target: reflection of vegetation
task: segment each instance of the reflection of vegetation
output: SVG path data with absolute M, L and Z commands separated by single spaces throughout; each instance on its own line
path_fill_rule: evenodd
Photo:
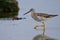
M 0 13 L 0 18 L 13 18 L 18 16 L 18 12 L 12 12 L 8 13 Z

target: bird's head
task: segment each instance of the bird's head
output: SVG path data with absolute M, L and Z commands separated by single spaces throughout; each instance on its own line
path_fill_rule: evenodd
M 24 14 L 25 15 L 32 11 L 34 11 L 34 9 L 32 7 L 29 11 Z

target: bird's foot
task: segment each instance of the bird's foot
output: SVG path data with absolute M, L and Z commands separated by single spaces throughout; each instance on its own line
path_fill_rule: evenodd
M 37 24 L 34 28 L 36 31 L 38 28 Z

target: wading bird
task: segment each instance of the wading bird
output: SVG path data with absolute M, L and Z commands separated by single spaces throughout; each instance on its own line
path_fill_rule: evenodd
M 57 16 L 59 15 L 55 15 L 43 13 L 36 13 L 34 8 L 31 8 L 29 11 L 24 14 L 24 15 L 29 13 L 30 11 L 31 13 L 31 17 L 35 20 L 42 23 L 42 25 L 45 31 L 45 25 L 44 21 L 45 21 L 50 18 L 52 18 Z M 38 26 L 35 26 L 34 29 L 37 29 Z

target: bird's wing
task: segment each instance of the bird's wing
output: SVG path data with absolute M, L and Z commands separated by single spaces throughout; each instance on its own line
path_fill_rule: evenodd
M 44 17 L 49 15 L 45 13 L 37 13 L 37 16 Z
M 37 13 L 37 16 L 48 18 L 51 18 L 57 16 L 59 15 L 54 15 L 43 13 Z
M 50 18 L 58 16 L 59 15 L 50 15 L 46 16 L 46 18 Z

